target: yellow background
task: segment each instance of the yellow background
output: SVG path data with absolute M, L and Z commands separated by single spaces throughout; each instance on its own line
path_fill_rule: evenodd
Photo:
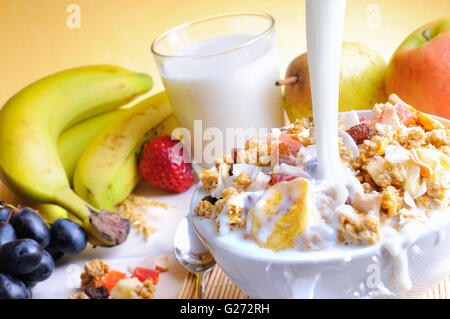
M 45 75 L 67 68 L 88 64 L 107 63 L 120 65 L 138 71 L 148 72 L 155 78 L 155 91 L 163 89 L 150 50 L 152 40 L 167 29 L 195 18 L 231 11 L 252 10 L 268 12 L 275 17 L 280 53 L 280 69 L 282 74 L 291 59 L 306 50 L 304 1 L 300 0 L 0 0 L 0 86 L 0 107 L 13 94 L 31 82 Z M 450 14 L 450 0 L 348 0 L 344 40 L 367 43 L 378 50 L 386 60 L 406 36 L 421 25 Z M 71 29 L 67 27 L 66 21 L 70 14 L 66 11 L 69 4 L 78 4 L 81 9 L 81 29 Z M 375 19 L 379 11 L 379 20 Z

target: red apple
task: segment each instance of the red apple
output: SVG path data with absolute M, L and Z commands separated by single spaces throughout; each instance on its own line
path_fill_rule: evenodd
M 449 119 L 450 117 L 450 17 L 433 22 L 418 29 L 403 41 L 392 57 L 386 74 L 385 83 L 387 94 L 396 93 L 403 101 L 424 112 L 437 115 Z

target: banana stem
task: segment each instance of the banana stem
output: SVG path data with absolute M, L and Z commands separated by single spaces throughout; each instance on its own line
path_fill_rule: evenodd
M 97 210 L 91 207 L 79 197 L 68 187 L 63 187 L 55 195 L 55 200 L 57 204 L 65 208 L 82 222 L 82 226 L 88 234 L 89 241 L 94 245 L 110 247 L 118 245 L 124 242 L 128 235 L 130 227 L 129 221 L 121 218 L 118 214 L 105 210 Z

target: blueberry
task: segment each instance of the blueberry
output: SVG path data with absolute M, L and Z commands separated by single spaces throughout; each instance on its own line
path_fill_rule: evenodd
M 0 202 L 0 221 L 7 221 L 8 218 L 11 213 L 15 209 L 11 208 L 13 207 L 5 206 L 6 204 L 3 202 Z
M 51 255 L 46 251 L 44 251 L 41 261 L 37 267 L 30 272 L 18 276 L 18 278 L 25 282 L 33 284 L 34 283 L 43 281 L 49 278 L 53 272 L 55 266 L 54 261 Z
M 9 275 L 5 274 L 0 274 L 0 299 L 31 299 L 31 292 L 29 288 L 21 281 Z
M 14 229 L 12 225 L 3 221 L 0 221 L 0 246 L 1 246 L 6 243 L 11 241 L 16 240 L 16 235 Z
M 12 216 L 10 222 L 14 228 L 17 236 L 17 238 L 25 238 L 32 239 L 39 243 L 42 248 L 44 248 L 49 244 L 50 240 L 50 233 L 49 229 L 44 221 L 38 213 L 33 210 L 29 208 L 22 208 Z
M 14 275 L 27 273 L 32 271 L 40 264 L 43 254 L 43 250 L 37 242 L 31 239 L 18 239 L 5 244 L 0 247 L 0 267 L 1 271 Z
M 51 229 L 51 234 L 52 242 L 55 248 L 62 252 L 66 254 L 72 255 L 76 255 L 82 252 L 85 248 L 87 244 L 87 238 L 86 234 L 82 228 L 76 223 L 68 219 L 58 219 L 52 224 Z

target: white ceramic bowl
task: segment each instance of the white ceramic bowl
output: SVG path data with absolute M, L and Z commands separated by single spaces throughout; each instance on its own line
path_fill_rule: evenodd
M 277 252 L 258 247 L 252 240 L 228 240 L 216 232 L 210 220 L 202 219 L 194 215 L 193 210 L 201 198 L 207 194 L 199 183 L 192 197 L 190 208 L 191 221 L 197 234 L 213 255 L 216 261 L 230 279 L 234 282 L 248 295 L 255 298 L 371 298 L 395 297 L 400 298 L 421 297 L 438 282 L 450 274 L 450 235 L 450 209 L 440 213 L 427 227 L 412 231 L 417 233 L 398 247 L 403 254 L 391 254 L 382 243 L 366 247 L 343 248 L 339 250 L 308 252 L 295 251 Z M 372 112 L 359 112 L 359 116 L 371 116 Z M 410 281 L 412 287 L 406 287 L 400 283 Z M 450 121 L 443 120 L 448 126 Z

